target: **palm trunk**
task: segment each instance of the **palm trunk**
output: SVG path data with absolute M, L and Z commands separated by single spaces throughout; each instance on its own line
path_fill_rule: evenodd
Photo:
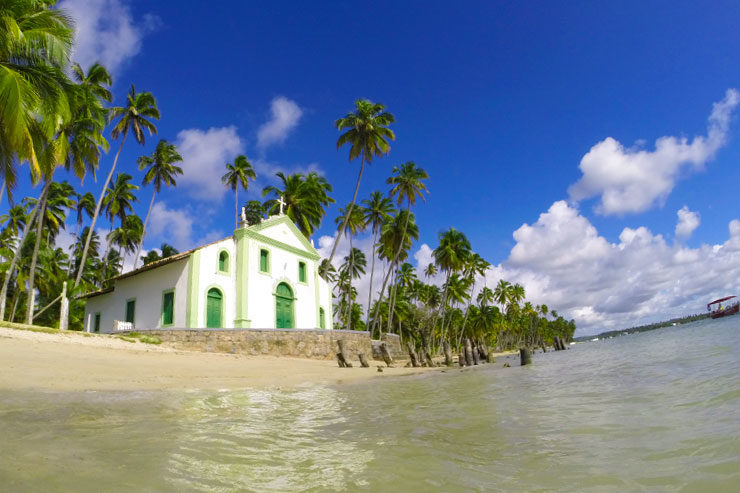
M 381 288 L 379 297 L 373 317 L 373 324 L 374 328 L 380 326 L 380 336 L 382 333 L 382 326 L 379 322 L 377 318 L 379 313 L 380 305 L 383 298 L 383 294 L 387 285 L 390 275 L 392 271 L 392 265 L 393 264 L 389 263 L 389 267 L 387 271 Z
M 134 260 L 133 269 L 136 269 L 136 265 L 138 262 L 141 251 L 143 247 L 143 243 L 145 238 L 146 228 L 150 214 L 152 210 L 156 195 L 156 188 L 153 193 L 152 200 L 151 198 L 150 204 L 143 226 L 142 235 L 139 244 L 137 248 L 136 253 Z
M 353 247 L 353 239 L 351 234 L 350 237 L 350 266 L 348 280 L 347 307 L 346 326 L 347 330 L 351 330 L 352 300 L 352 283 L 354 262 Z
M 10 280 L 14 274 L 17 263 L 20 257 L 20 253 L 32 225 L 37 212 L 41 204 L 41 200 L 43 197 L 43 192 L 42 195 L 36 203 L 30 214 L 24 227 L 23 235 L 17 248 L 6 274 L 0 294 L 0 321 L 4 320 L 6 305 L 7 292 Z
M 4 195 L 6 187 L 6 179 L 3 179 L 2 185 L 0 188 L 0 203 L 2 203 L 2 199 Z M 10 207 L 9 208 L 10 210 Z
M 372 301 L 372 288 L 373 284 L 374 270 L 376 251 L 376 247 L 377 241 L 378 231 L 375 231 L 374 238 L 372 253 L 372 258 L 370 280 L 367 310 L 366 323 L 365 325 L 367 329 L 368 327 L 370 317 L 370 313 Z
M 388 299 L 389 297 L 388 306 L 387 333 L 391 333 L 393 311 L 392 310 L 392 302 L 393 294 L 397 277 L 397 267 L 392 263 L 390 268 L 393 273 L 391 282 L 388 288 Z
M 114 173 L 120 153 L 127 136 L 125 133 L 114 159 L 114 162 L 107 177 L 97 202 L 96 207 L 82 253 L 81 260 L 75 280 L 74 287 L 75 287 L 79 284 L 86 261 L 90 243 L 95 224 L 99 215 L 105 193 Z
M 112 218 L 110 228 L 109 234 L 107 235 L 106 242 L 106 248 L 104 256 L 102 258 L 102 266 L 101 277 L 100 281 L 102 286 L 105 280 L 107 263 L 107 258 L 111 250 L 111 238 L 112 232 L 114 228 L 114 218 Z
M 364 155 L 361 161 L 361 166 L 360 171 L 358 175 L 356 186 L 354 193 L 353 198 L 349 206 L 346 214 L 346 218 L 350 219 L 352 211 L 355 204 L 364 167 L 365 157 L 364 159 Z M 335 240 L 329 259 L 329 263 L 331 264 L 337 248 L 340 239 L 344 233 L 346 226 L 347 221 L 345 221 Z
M 34 287 L 36 266 L 41 240 L 41 236 L 47 199 L 49 189 L 52 182 L 50 177 L 46 182 L 42 191 L 40 212 L 37 218 L 37 226 L 35 242 L 31 262 L 28 283 L 28 298 L 26 310 L 26 316 L 25 323 L 31 326 L 33 319 L 33 312 L 35 305 L 35 285 Z
M 238 186 L 234 188 L 235 192 L 235 230 L 238 229 L 238 219 L 239 215 L 238 210 Z

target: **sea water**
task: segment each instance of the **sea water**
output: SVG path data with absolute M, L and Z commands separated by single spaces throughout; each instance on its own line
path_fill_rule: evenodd
M 494 364 L 462 371 L 455 369 L 442 374 L 382 379 L 354 385 L 212 392 L 42 393 L 0 391 L 0 491 L 628 491 L 740 491 L 740 315 L 571 346 L 571 350 L 534 354 L 532 366 L 520 367 L 516 357 L 497 359 Z

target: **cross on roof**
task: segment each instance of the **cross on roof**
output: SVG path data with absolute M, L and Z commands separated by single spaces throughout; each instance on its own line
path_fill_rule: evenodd
M 280 207 L 279 210 L 279 214 L 282 215 L 283 215 L 283 208 L 286 204 L 283 199 L 282 196 L 279 196 L 278 203 Z

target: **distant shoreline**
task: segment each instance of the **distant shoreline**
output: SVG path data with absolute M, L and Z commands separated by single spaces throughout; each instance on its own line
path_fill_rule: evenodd
M 372 362 L 370 368 L 340 369 L 335 361 L 303 359 L 282 357 L 178 351 L 166 346 L 127 342 L 114 336 L 96 335 L 92 336 L 76 332 L 62 332 L 46 333 L 0 327 L 0 360 L 5 368 L 0 373 L 0 389 L 11 390 L 74 391 L 196 390 L 209 390 L 278 387 L 293 387 L 308 384 L 324 384 L 329 385 L 353 383 L 392 376 L 412 375 L 437 371 L 445 368 L 413 368 L 400 366 L 389 368 L 379 362 Z M 378 372 L 376 366 L 383 366 L 383 372 Z

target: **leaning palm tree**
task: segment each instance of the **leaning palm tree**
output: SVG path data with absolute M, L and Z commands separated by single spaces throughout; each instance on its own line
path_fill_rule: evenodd
M 131 131 L 139 144 L 143 145 L 145 141 L 144 130 L 148 131 L 150 135 L 158 133 L 156 127 L 149 119 L 154 119 L 158 120 L 161 116 L 154 97 L 148 92 L 137 93 L 132 85 L 127 96 L 127 102 L 125 107 L 115 107 L 110 109 L 110 120 L 119 119 L 111 131 L 111 136 L 115 139 L 122 137 L 120 145 L 97 202 L 96 207 L 82 254 L 80 265 L 75 281 L 75 287 L 79 284 L 82 274 L 81 270 L 85 264 L 90 239 L 101 208 L 106 191 L 113 175 L 122 149 L 128 135 Z
M 239 210 L 238 212 L 238 188 L 240 187 L 247 191 L 249 179 L 255 180 L 257 176 L 251 164 L 245 155 L 240 155 L 235 158 L 233 165 L 229 163 L 226 164 L 227 173 L 223 175 L 221 179 L 223 184 L 228 186 L 234 191 L 235 197 L 235 229 L 238 229 Z
M 370 312 L 370 308 L 372 305 L 374 272 L 378 236 L 383 225 L 388 221 L 395 210 L 391 200 L 378 191 L 371 192 L 370 199 L 363 200 L 365 217 L 365 222 L 371 229 L 373 233 L 373 244 L 368 297 L 367 312 L 365 324 L 367 328 L 369 322 Z
M 433 256 L 438 267 L 446 274 L 445 287 L 440 308 L 440 310 L 447 310 L 448 295 L 447 290 L 449 285 L 449 281 L 452 274 L 459 271 L 463 268 L 468 257 L 471 253 L 471 246 L 469 241 L 463 233 L 453 228 L 449 228 L 449 230 L 439 234 L 439 246 L 433 250 Z M 442 338 L 446 336 L 445 329 L 445 319 L 443 316 L 442 323 Z M 435 317 L 435 323 L 439 313 L 439 309 Z
M 353 246 L 353 238 L 359 232 L 364 231 L 367 225 L 362 209 L 357 207 L 353 208 L 348 206 L 345 210 L 340 208 L 340 215 L 336 218 L 336 222 L 339 226 L 337 231 L 344 231 L 350 238 L 350 253 L 346 258 L 349 263 L 349 270 L 354 273 L 354 267 L 352 263 L 358 256 L 353 254 L 356 249 Z M 347 312 L 347 328 L 351 331 L 351 319 L 349 313 L 351 306 L 349 302 Z M 347 280 L 350 292 L 352 288 L 352 279 L 360 276 L 350 275 Z M 362 260 L 365 261 L 365 257 L 362 253 Z M 363 266 L 362 274 L 366 273 Z
M 153 183 L 154 189 L 146 217 L 144 221 L 141 235 L 134 259 L 134 267 L 135 269 L 142 248 L 148 222 L 154 203 L 156 195 L 161 191 L 162 185 L 169 186 L 176 186 L 175 176 L 179 174 L 183 174 L 183 169 L 173 163 L 182 161 L 182 157 L 178 152 L 176 146 L 163 139 L 158 144 L 151 156 L 140 156 L 137 161 L 140 171 L 148 167 L 143 180 L 142 185 Z
M 337 142 L 337 150 L 349 142 L 350 146 L 349 162 L 361 157 L 361 163 L 357 181 L 353 196 L 348 212 L 349 215 L 356 201 L 365 163 L 371 163 L 374 156 L 382 157 L 390 151 L 390 146 L 388 140 L 395 140 L 395 133 L 387 127 L 396 120 L 391 113 L 385 111 L 384 105 L 366 100 L 357 99 L 355 103 L 355 111 L 349 113 L 344 117 L 335 121 L 335 125 L 339 131 L 348 130 L 340 136 Z M 329 259 L 330 263 L 333 260 L 342 232 L 337 235 Z

